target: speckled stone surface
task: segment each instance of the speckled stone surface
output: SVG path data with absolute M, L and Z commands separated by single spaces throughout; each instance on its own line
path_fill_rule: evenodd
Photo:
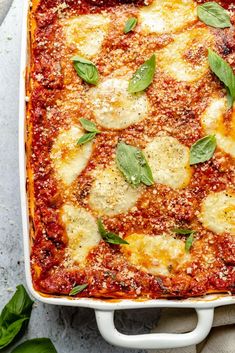
M 22 0 L 15 0 L 12 7 L 0 28 L 0 308 L 2 308 L 12 295 L 16 285 L 25 282 L 24 272 L 19 194 L 18 159 L 18 92 L 20 49 L 20 38 L 22 15 Z M 50 306 L 37 302 L 34 307 L 28 332 L 23 339 L 38 337 L 50 337 L 54 343 L 59 353 L 131 353 L 143 353 L 143 351 L 123 349 L 111 346 L 103 340 L 98 331 L 93 310 L 80 308 L 71 308 Z M 123 333 L 138 333 L 149 332 L 158 315 L 158 310 L 151 309 L 147 310 L 132 310 L 119 312 L 116 316 L 116 325 Z M 12 349 L 7 349 L 5 353 L 10 353 Z

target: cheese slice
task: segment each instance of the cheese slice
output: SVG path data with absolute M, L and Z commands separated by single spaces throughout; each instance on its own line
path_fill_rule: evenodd
M 155 182 L 169 186 L 175 189 L 182 188 L 186 186 L 190 181 L 191 173 L 191 169 L 189 163 L 189 148 L 180 143 L 177 139 L 169 136 L 158 136 L 153 139 L 146 147 L 144 151 L 152 171 L 153 177 Z
M 167 74 L 179 81 L 194 81 L 199 79 L 209 71 L 207 48 L 211 46 L 213 42 L 213 36 L 209 28 L 205 27 L 201 28 L 193 28 L 173 36 L 174 41 L 156 53 L 158 60 L 158 66 Z M 176 23 L 177 19 L 175 19 Z
M 91 89 L 89 95 L 95 117 L 98 123 L 102 126 L 109 129 L 123 129 L 144 119 L 148 111 L 148 101 L 145 93 L 132 94 L 128 93 L 128 80 L 121 78 L 108 78 L 97 86 Z
M 124 239 L 130 244 L 127 246 L 121 246 L 121 250 L 130 263 L 138 267 L 138 268 L 154 275 L 169 275 L 171 269 L 176 270 L 186 262 L 189 261 L 191 256 L 185 251 L 185 245 L 184 240 L 176 239 L 168 235 L 160 235 L 152 236 L 145 234 L 132 233 Z
M 226 132 L 223 120 L 223 117 L 227 110 L 227 102 L 226 98 L 218 98 L 214 97 L 216 98 L 212 98 L 209 105 L 201 117 L 201 121 L 204 129 L 207 134 L 215 134 L 218 146 L 227 153 L 235 157 L 235 109 L 233 109 L 231 125 L 231 129 L 228 134 L 228 132 Z
M 141 27 L 144 32 L 151 33 L 164 33 L 173 32 L 178 30 L 186 26 L 191 23 L 197 19 L 196 8 L 196 3 L 192 0 L 154 0 L 151 5 L 141 8 L 139 15 Z
M 104 39 L 108 31 L 110 20 L 108 16 L 103 14 L 88 14 L 86 15 L 82 15 L 65 21 L 64 25 L 65 31 L 66 42 L 70 45 L 76 45 L 77 49 L 80 54 L 86 57 L 91 57 L 97 54 L 100 50 Z
M 65 185 L 70 185 L 86 166 L 92 153 L 92 141 L 80 146 L 76 144 L 78 140 L 84 133 L 84 129 L 83 131 L 79 126 L 72 126 L 69 130 L 65 130 L 60 133 L 53 144 L 50 156 L 54 167 L 57 178 L 63 181 Z
M 201 208 L 201 212 L 199 216 L 199 219 L 202 223 L 204 227 L 216 233 L 221 234 L 225 232 L 235 235 L 235 192 L 225 191 L 214 193 L 212 192 L 203 200 Z
M 69 241 L 68 246 L 70 255 L 73 261 L 80 264 L 82 267 L 85 263 L 85 260 L 91 249 L 95 247 L 100 242 L 101 238 L 99 234 L 97 224 L 95 218 L 86 210 L 84 208 L 75 206 L 71 204 L 65 204 L 61 211 L 61 217 L 64 224 Z
M 107 215 L 112 216 L 126 212 L 134 206 L 140 195 L 142 188 L 134 188 L 129 184 L 125 180 L 122 174 L 120 173 L 115 164 L 113 164 L 104 169 L 97 169 L 95 172 L 95 179 L 91 188 L 89 199 L 89 204 L 93 211 L 95 211 L 99 216 L 103 215 Z

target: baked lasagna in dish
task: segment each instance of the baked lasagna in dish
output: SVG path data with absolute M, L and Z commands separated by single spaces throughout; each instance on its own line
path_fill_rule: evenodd
M 35 289 L 45 294 L 78 297 L 113 298 L 156 298 L 169 297 L 184 298 L 213 293 L 235 293 L 235 103 L 235 1 L 213 2 L 182 0 L 32 0 L 29 16 L 29 65 L 27 75 L 27 184 L 31 225 L 31 269 Z

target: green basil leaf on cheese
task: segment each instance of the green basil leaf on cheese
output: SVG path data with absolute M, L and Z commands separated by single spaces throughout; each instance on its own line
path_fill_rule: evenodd
M 92 133 L 88 133 L 84 134 L 81 138 L 80 137 L 77 143 L 78 145 L 82 145 L 90 141 L 95 137 L 97 133 L 95 132 L 90 132 Z
M 3 309 L 0 316 L 0 350 L 8 346 L 15 338 L 24 333 L 28 325 L 30 319 L 33 303 L 33 302 L 27 293 L 23 285 L 18 285 L 15 293 L 11 299 L 6 305 Z
M 154 185 L 154 182 L 152 172 L 148 163 L 142 151 L 136 147 L 128 145 L 123 142 L 120 142 L 117 147 L 116 156 L 116 161 L 118 168 L 122 173 L 127 181 L 129 183 L 134 186 L 138 186 L 142 183 L 148 186 Z
M 175 228 L 174 230 L 173 228 L 173 232 L 177 234 L 184 235 L 189 235 L 193 233 L 195 233 L 195 231 L 190 229 L 179 228 Z
M 129 82 L 128 90 L 130 93 L 134 93 L 142 91 L 146 89 L 152 82 L 154 77 L 156 66 L 156 59 L 155 54 L 153 54 L 150 59 L 144 62 L 137 70 L 134 74 Z
M 15 348 L 13 350 L 11 353 L 57 353 L 57 352 L 53 344 L 50 339 L 46 338 L 37 338 L 35 339 L 29 340 L 21 344 Z
M 95 124 L 89 120 L 87 119 L 82 118 L 80 119 L 79 120 L 82 126 L 86 131 L 91 132 L 99 133 L 101 132 L 97 129 Z
M 194 239 L 194 235 L 192 234 L 194 233 L 190 234 L 186 240 L 185 244 L 185 248 L 186 252 L 189 252 L 192 246 Z
M 200 20 L 204 23 L 210 26 L 217 28 L 223 28 L 230 27 L 232 26 L 228 12 L 216 2 L 212 1 L 213 2 L 207 2 L 197 7 L 197 14 Z
M 99 74 L 98 70 L 94 64 L 90 61 L 86 59 L 82 58 L 78 56 L 74 56 L 72 59 L 74 67 L 79 77 L 83 79 L 82 80 L 90 84 L 97 85 L 99 80 Z
M 126 22 L 123 32 L 126 34 L 133 30 L 136 26 L 138 21 L 137 19 L 138 18 L 133 17 L 129 18 Z
M 81 284 L 83 285 L 78 285 L 73 288 L 70 292 L 69 295 L 72 296 L 76 295 L 76 294 L 80 293 L 89 286 L 87 285 L 89 284 Z
M 204 162 L 209 160 L 213 155 L 216 148 L 216 137 L 213 135 L 208 135 L 198 140 L 191 146 L 190 151 L 190 165 L 194 165 L 195 164 Z
M 129 243 L 117 235 L 111 232 L 106 231 L 106 229 L 105 229 L 101 219 L 98 219 L 97 223 L 99 232 L 103 240 L 108 243 L 113 244 L 129 244 Z
M 235 97 L 235 76 L 231 67 L 226 61 L 215 52 L 213 50 L 209 49 L 208 50 L 208 58 L 210 67 L 213 73 L 223 82 L 229 93 L 231 97 L 230 100 L 234 101 Z

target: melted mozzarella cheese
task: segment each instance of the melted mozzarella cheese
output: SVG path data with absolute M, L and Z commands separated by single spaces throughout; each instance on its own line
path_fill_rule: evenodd
M 162 274 L 160 275 L 169 275 L 169 269 L 171 268 L 175 270 L 186 262 L 190 259 L 190 255 L 185 252 L 185 245 L 184 241 L 177 239 L 167 235 L 150 236 L 146 234 L 139 234 L 135 233 L 126 237 L 125 240 L 130 244 L 126 247 L 122 246 L 121 249 L 125 256 L 127 257 L 128 261 L 142 270 L 143 270 L 154 275 Z
M 110 20 L 108 17 L 102 14 L 87 14 L 76 17 L 65 22 L 65 30 L 66 40 L 68 44 L 76 46 L 79 52 L 83 55 L 87 57 L 91 57 L 95 55 L 99 52 L 106 34 L 108 31 Z
M 216 233 L 220 234 L 226 232 L 230 233 L 235 235 L 235 193 L 227 191 L 224 191 L 216 193 L 211 193 L 204 199 L 202 203 L 201 212 L 199 216 L 199 219 L 202 223 L 204 227 Z
M 124 178 L 115 165 L 111 165 L 104 169 L 96 170 L 95 175 L 95 180 L 91 188 L 89 199 L 89 203 L 90 207 L 100 215 L 109 215 L 111 216 L 126 212 L 127 211 L 134 206 L 140 195 L 141 187 L 137 188 L 134 188 L 127 183 Z
M 68 246 L 70 255 L 73 261 L 78 263 L 84 265 L 86 257 L 92 248 L 96 246 L 99 242 L 101 238 L 99 234 L 97 224 L 95 218 L 87 211 L 83 208 L 79 207 L 76 207 L 71 204 L 67 204 L 62 207 L 61 213 L 61 217 L 65 227 L 69 241 Z
M 191 23 L 197 19 L 196 8 L 196 3 L 192 0 L 154 0 L 152 4 L 148 6 L 143 7 L 140 11 L 140 19 L 141 27 L 144 32 L 151 33 L 163 33 L 172 32 L 180 29 Z
M 185 146 L 180 143 L 177 139 L 169 136 L 160 136 L 155 138 L 146 146 L 145 150 L 145 154 L 149 163 L 153 176 L 155 182 L 162 184 L 167 185 L 173 188 L 183 188 L 189 183 L 191 175 L 191 171 L 189 163 L 189 149 Z
M 78 139 L 85 133 L 80 127 L 76 126 L 72 126 L 69 130 L 65 130 L 59 134 L 54 143 L 51 152 L 51 158 L 57 177 L 63 181 L 66 185 L 70 185 L 86 166 L 88 162 L 92 152 L 92 142 L 89 142 L 81 146 L 77 145 Z
M 109 78 L 97 86 L 91 89 L 89 95 L 97 122 L 102 126 L 109 129 L 122 129 L 140 121 L 146 116 L 148 109 L 148 101 L 145 93 L 132 94 L 128 93 L 128 80 L 120 78 Z
M 162 49 L 157 52 L 158 64 L 161 69 L 167 74 L 179 81 L 192 81 L 197 80 L 203 76 L 209 69 L 207 54 L 207 48 L 213 43 L 213 37 L 209 28 L 193 28 L 195 29 L 188 30 L 182 33 L 174 35 L 174 41 Z
M 235 110 L 233 111 L 232 122 L 232 126 L 230 131 L 226 135 L 225 127 L 223 121 L 223 116 L 227 110 L 227 100 L 224 98 L 212 98 L 212 99 L 208 107 L 205 111 L 201 118 L 202 125 L 207 134 L 215 134 L 218 146 L 227 153 L 228 153 L 235 157 Z

